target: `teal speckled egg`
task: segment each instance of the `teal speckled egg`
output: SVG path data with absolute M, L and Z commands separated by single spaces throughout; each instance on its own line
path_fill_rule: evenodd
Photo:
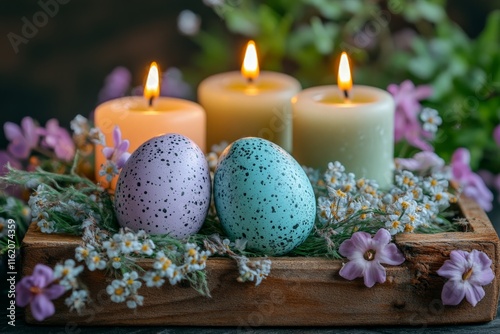
M 316 207 L 314 192 L 306 174 L 298 163 L 285 151 L 280 147 L 264 139 L 250 137 L 238 140 L 227 147 L 220 157 L 214 178 L 214 199 L 217 212 L 224 230 L 231 239 L 244 238 L 248 241 L 247 248 L 260 251 L 267 255 L 282 255 L 292 250 L 304 241 L 311 231 L 315 221 Z

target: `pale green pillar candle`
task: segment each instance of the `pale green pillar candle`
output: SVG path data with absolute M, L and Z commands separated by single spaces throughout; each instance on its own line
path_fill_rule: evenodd
M 395 105 L 392 96 L 384 90 L 372 87 L 357 85 L 352 88 L 349 93 L 349 101 L 344 100 L 343 92 L 336 86 L 330 85 L 306 89 L 299 93 L 292 99 L 293 119 L 293 155 L 300 164 L 323 170 L 327 168 L 328 162 L 339 161 L 345 166 L 347 172 L 353 172 L 357 178 L 363 177 L 376 180 L 381 187 L 386 188 L 392 184 L 394 164 L 394 119 Z

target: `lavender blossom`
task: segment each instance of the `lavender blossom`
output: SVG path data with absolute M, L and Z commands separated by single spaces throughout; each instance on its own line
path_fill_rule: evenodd
M 451 163 L 452 177 L 454 180 L 458 182 L 463 189 L 463 193 L 467 196 L 475 200 L 484 210 L 489 211 L 492 209 L 493 194 L 487 187 L 481 177 L 472 171 L 470 167 L 470 154 L 468 150 L 464 148 L 458 148 L 453 154 Z
M 442 301 L 444 305 L 458 305 L 465 297 L 470 304 L 474 307 L 485 295 L 484 286 L 490 284 L 493 280 L 495 276 L 491 268 L 492 262 L 490 258 L 484 252 L 476 250 L 469 252 L 459 250 L 455 250 L 450 253 L 450 259 L 445 261 L 442 267 L 437 271 L 438 275 L 450 279 L 444 284 L 441 296 Z
M 429 134 L 421 127 L 418 117 L 421 107 L 419 101 L 424 99 L 432 95 L 432 88 L 426 85 L 416 86 L 410 81 L 406 80 L 399 85 L 393 84 L 389 85 L 387 89 L 393 96 L 396 104 L 395 125 L 395 140 L 398 141 L 405 139 L 413 146 L 426 151 L 432 150 L 432 146 L 426 143 L 424 139 Z
M 106 77 L 104 87 L 100 90 L 98 99 L 99 103 L 124 96 L 130 87 L 131 83 L 131 75 L 128 69 L 124 67 L 117 67 Z
M 0 154 L 0 176 L 6 174 L 8 170 L 7 169 L 7 164 L 10 164 L 10 166 L 16 169 L 21 169 L 22 165 L 17 159 L 10 155 L 7 151 L 1 149 Z
M 411 158 L 403 159 L 405 158 L 396 158 L 397 165 L 404 169 L 412 171 L 424 172 L 435 169 L 440 169 L 444 167 L 445 163 L 443 159 L 439 157 L 436 153 L 429 151 L 423 151 L 417 153 Z
M 42 264 L 37 264 L 35 267 L 31 276 L 27 276 L 21 279 L 21 281 L 16 284 L 16 302 L 19 307 L 24 307 L 30 304 L 33 316 L 36 320 L 41 321 L 49 317 L 55 313 L 55 308 L 51 300 L 57 299 L 65 293 L 66 289 L 62 286 L 54 282 L 53 273 L 51 268 Z
M 120 128 L 117 125 L 113 130 L 113 137 L 114 147 L 104 147 L 102 151 L 106 159 L 111 161 L 115 163 L 117 168 L 120 169 L 124 166 L 131 154 L 127 152 L 130 144 L 128 140 L 122 140 Z
M 35 123 L 31 117 L 24 117 L 21 122 L 21 127 L 15 123 L 9 122 L 4 123 L 4 132 L 6 137 L 10 142 L 8 146 L 8 152 L 15 158 L 24 159 L 28 158 L 33 148 L 37 147 L 39 138 L 39 135 L 37 131 L 37 127 Z
M 53 149 L 55 153 L 57 158 L 66 161 L 71 161 L 75 154 L 75 145 L 68 131 L 64 128 L 60 127 L 57 119 L 50 119 L 46 124 L 45 128 L 39 128 L 38 133 L 43 136 L 42 146 L 46 148 Z
M 367 232 L 355 232 L 350 239 L 344 241 L 339 248 L 339 253 L 350 260 L 341 269 L 339 273 L 343 278 L 350 280 L 360 277 L 364 277 L 364 284 L 368 287 L 372 287 L 376 282 L 381 283 L 385 282 L 386 278 L 386 269 L 380 264 L 400 265 L 406 260 L 395 244 L 391 243 L 391 234 L 385 229 L 380 229 L 373 238 Z
M 496 127 L 493 132 L 493 136 L 496 143 L 500 148 L 500 125 L 499 125 L 497 126 Z

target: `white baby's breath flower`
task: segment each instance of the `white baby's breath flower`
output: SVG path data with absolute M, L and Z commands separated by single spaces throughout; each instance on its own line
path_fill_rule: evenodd
M 121 253 L 121 235 L 119 234 L 115 234 L 112 238 L 103 242 L 102 245 L 106 251 L 108 257 L 111 258 L 115 257 L 119 257 Z
M 94 249 L 95 248 L 91 245 L 87 244 L 85 247 L 79 246 L 75 249 L 75 258 L 79 261 L 83 261 L 87 259 L 87 258 Z
M 424 108 L 420 114 L 420 119 L 424 122 L 423 127 L 424 130 L 431 133 L 436 133 L 438 129 L 438 126 L 442 124 L 442 120 L 440 116 L 438 115 L 438 111 L 434 109 L 430 108 Z
M 94 271 L 95 269 L 102 270 L 106 268 L 106 262 L 99 253 L 95 251 L 91 251 L 90 253 L 85 260 L 87 265 L 87 267 L 90 271 Z
M 142 286 L 141 282 L 136 279 L 138 279 L 138 275 L 136 271 L 131 271 L 133 272 L 128 272 L 123 275 L 123 281 L 125 282 L 126 286 L 131 292 L 135 292 Z
M 68 289 L 72 287 L 76 284 L 76 278 L 83 270 L 83 266 L 79 266 L 75 267 L 75 261 L 72 259 L 68 259 L 62 264 L 57 264 L 54 269 L 54 279 L 59 279 L 59 284 L 63 286 Z
M 130 293 L 130 292 L 127 288 L 125 282 L 121 280 L 114 280 L 111 284 L 106 287 L 106 292 L 111 296 L 111 300 L 116 303 L 125 302 L 126 298 Z
M 118 256 L 115 256 L 110 258 L 112 267 L 115 269 L 120 269 L 122 265 L 122 258 Z
M 83 117 L 82 115 L 78 114 L 70 123 L 70 127 L 75 135 L 82 135 L 88 133 L 90 126 L 89 126 L 87 118 Z
M 151 239 L 146 239 L 140 246 L 140 252 L 145 255 L 149 255 L 148 256 L 153 254 L 153 249 L 155 249 L 155 246 Z
M 159 273 L 161 277 L 164 277 L 171 278 L 176 267 L 169 258 L 165 256 L 165 254 L 161 251 L 157 253 L 156 260 L 158 260 L 154 262 L 153 267 L 154 269 L 158 270 Z
M 169 276 L 169 281 L 171 285 L 174 285 L 181 281 L 184 277 L 184 274 L 182 273 L 182 269 L 176 266 L 172 272 L 172 274 L 170 278 Z
M 158 287 L 162 286 L 165 281 L 160 274 L 156 271 L 147 271 L 143 277 L 143 279 L 146 283 L 147 288 L 148 287 Z
M 99 173 L 100 176 L 104 176 L 107 182 L 111 182 L 114 177 L 119 174 L 119 171 L 117 166 L 116 163 L 110 160 L 107 160 L 105 164 L 102 165 L 100 170 Z
M 105 136 L 104 135 L 99 128 L 91 128 L 89 131 L 88 137 L 93 144 L 98 145 L 106 146 Z
M 72 294 L 67 298 L 65 299 L 65 303 L 70 309 L 70 311 L 75 310 L 79 313 L 85 308 L 85 305 L 88 299 L 88 294 L 86 290 L 73 290 Z
M 144 297 L 136 294 L 134 294 L 127 300 L 127 304 L 126 302 L 128 308 L 133 309 L 137 308 L 137 306 L 142 306 L 143 304 Z
M 37 225 L 40 229 L 42 233 L 46 233 L 49 234 L 54 232 L 55 230 L 55 222 L 53 221 L 49 221 L 45 219 L 43 219 L 39 221 L 38 220 Z
M 122 240 L 120 245 L 122 253 L 127 254 L 137 251 L 139 251 L 141 247 L 141 245 L 138 241 L 136 236 L 132 233 L 128 232 L 123 235 Z

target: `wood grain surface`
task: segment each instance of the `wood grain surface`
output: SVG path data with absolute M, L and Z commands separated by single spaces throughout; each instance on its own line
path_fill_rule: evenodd
M 135 310 L 128 309 L 124 303 L 117 304 L 110 301 L 105 289 L 112 279 L 101 272 L 84 271 L 81 276 L 90 289 L 93 303 L 83 315 L 70 312 L 60 298 L 56 303 L 56 314 L 43 322 L 45 324 L 114 325 L 135 325 L 234 326 L 245 329 L 263 326 L 352 326 L 375 325 L 404 325 L 419 326 L 484 322 L 494 319 L 497 313 L 500 271 L 500 241 L 488 218 L 476 203 L 466 198 L 461 198 L 459 202 L 460 210 L 470 223 L 467 232 L 460 232 L 433 234 L 401 234 L 396 237 L 396 242 L 408 261 L 397 267 L 387 267 L 387 281 L 372 288 L 365 287 L 361 279 L 349 282 L 338 275 L 343 261 L 318 258 L 294 257 L 273 257 L 271 275 L 257 288 L 251 283 L 238 283 L 236 266 L 231 260 L 223 258 L 210 259 L 207 263 L 208 280 L 212 298 L 203 297 L 186 285 L 171 286 L 167 284 L 160 288 L 141 287 L 139 293 L 145 297 L 143 306 Z M 485 252 L 493 261 L 492 268 L 496 276 L 495 280 L 485 288 L 486 296 L 474 307 L 464 301 L 458 306 L 442 306 L 439 295 L 445 281 L 435 273 L 454 249 L 468 250 L 477 249 Z M 53 266 L 65 259 L 74 257 L 74 249 L 82 240 L 78 237 L 42 234 L 31 227 L 24 240 L 23 249 L 23 275 L 29 275 L 38 262 Z M 37 323 L 28 310 L 25 320 L 30 323 Z M 145 267 L 151 266 L 152 260 L 142 260 L 138 263 Z

